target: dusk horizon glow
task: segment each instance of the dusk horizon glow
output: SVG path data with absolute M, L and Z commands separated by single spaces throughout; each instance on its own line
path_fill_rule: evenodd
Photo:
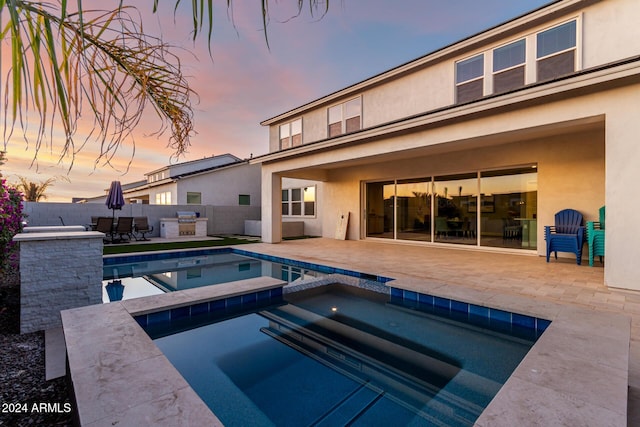
M 135 4 L 143 17 L 145 31 L 177 46 L 183 70 L 199 99 L 193 101 L 196 135 L 192 136 L 188 154 L 175 160 L 166 144 L 170 136 L 168 131 L 159 137 L 152 135 L 161 125 L 151 108 L 135 132 L 135 153 L 131 144 L 123 146 L 110 165 L 95 164 L 97 152 L 90 142 L 78 154 L 70 171 L 68 158 L 59 164 L 57 155 L 44 148 L 38 155 L 37 165 L 30 166 L 34 156 L 34 147 L 23 139 L 21 129 L 17 128 L 7 144 L 7 161 L 0 169 L 5 180 L 16 184 L 20 175 L 36 183 L 58 176 L 57 181 L 47 190 L 45 202 L 70 202 L 73 197 L 88 198 L 103 195 L 113 179 L 128 183 L 144 179 L 144 174 L 168 165 L 228 153 L 243 159 L 268 153 L 268 129 L 260 125 L 262 121 L 369 78 L 535 9 L 553 2 L 548 0 L 488 0 L 481 3 L 471 0 L 448 2 L 440 0 L 409 0 L 393 5 L 381 0 L 346 0 L 333 4 L 325 16 L 310 16 L 306 3 L 301 15 L 290 19 L 296 11 L 297 3 L 270 2 L 267 47 L 259 4 L 234 2 L 229 17 L 225 2 L 217 2 L 210 58 L 205 31 L 194 43 L 191 38 L 191 11 L 182 4 L 174 17 L 172 1 L 161 5 L 159 14 L 151 14 L 152 4 Z M 3 43 L 3 62 L 0 72 L 5 78 L 9 64 L 7 59 L 11 46 L 6 39 Z M 99 2 L 101 10 L 116 5 L 118 1 L 109 0 Z M 85 9 L 96 1 L 83 1 Z M 77 141 L 84 141 L 81 129 Z

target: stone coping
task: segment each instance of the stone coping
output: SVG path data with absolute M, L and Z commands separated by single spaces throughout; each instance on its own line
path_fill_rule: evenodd
M 170 222 L 180 222 L 180 218 L 174 217 L 162 217 L 164 218 L 160 218 L 159 221 Z M 204 217 L 196 217 L 198 218 L 193 218 L 191 221 L 193 222 L 208 221 L 208 218 Z
M 517 296 L 483 292 L 477 289 L 447 285 L 435 281 L 407 278 L 388 282 L 388 285 L 400 288 L 545 319 L 551 323 L 478 419 L 475 425 L 484 427 L 526 425 L 627 426 L 628 379 L 631 318 L 622 314 L 598 311 L 548 302 L 537 301 Z
M 93 231 L 51 231 L 47 232 L 41 232 L 21 233 L 14 236 L 13 240 L 17 242 L 48 240 L 66 240 L 73 239 L 104 238 L 104 233 Z
M 197 395 L 182 376 L 165 357 L 133 317 L 154 311 L 179 307 L 224 298 L 232 295 L 281 287 L 287 283 L 268 277 L 260 277 L 240 281 L 100 305 L 82 307 L 61 312 L 68 359 L 68 374 L 71 380 L 79 424 L 83 426 L 111 426 L 116 425 L 155 426 L 223 426 L 218 419 Z
M 32 233 L 53 232 L 64 232 L 83 231 L 88 231 L 85 226 L 79 225 L 72 226 L 28 226 L 23 228 L 22 233 Z
M 521 297 L 486 293 L 462 286 L 451 286 L 415 279 L 400 279 L 387 283 L 392 286 L 547 319 L 552 322 L 476 422 L 476 426 L 550 425 L 615 426 L 626 427 L 630 330 L 631 322 L 629 316 L 535 301 Z M 235 295 L 244 292 L 281 286 L 283 282 L 265 277 L 108 304 L 63 311 L 62 316 L 68 356 L 69 372 L 74 388 L 78 415 L 81 424 L 90 426 L 133 425 L 222 425 L 156 346 L 132 316 Z

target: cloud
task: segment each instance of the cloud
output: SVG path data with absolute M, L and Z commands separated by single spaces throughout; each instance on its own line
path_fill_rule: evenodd
M 236 1 L 229 10 L 224 2 L 214 2 L 214 30 L 210 55 L 206 31 L 193 43 L 190 2 L 182 2 L 174 16 L 172 1 L 159 3 L 160 12 L 153 15 L 151 3 L 129 2 L 136 4 L 143 18 L 145 31 L 175 45 L 186 75 L 200 99 L 193 105 L 196 131 L 187 154 L 180 161 L 192 160 L 215 154 L 230 153 L 241 157 L 266 153 L 268 149 L 268 130 L 260 126 L 261 121 L 353 84 L 549 2 L 545 0 L 487 0 L 480 2 L 473 0 L 405 0 L 398 2 L 383 0 L 351 0 L 331 3 L 326 16 L 311 16 L 306 2 L 300 16 L 290 19 L 295 14 L 297 2 L 269 1 L 270 19 L 267 29 L 269 48 L 266 43 L 259 2 Z M 171 150 L 166 147 L 169 135 L 153 136 L 159 125 L 157 117 L 150 110 L 135 132 L 135 153 L 132 143 L 123 145 L 110 166 L 94 162 L 99 151 L 94 144 L 88 144 L 78 153 L 72 171 L 67 175 L 69 159 L 59 165 L 43 151 L 40 155 L 37 172 L 29 166 L 34 153 L 18 138 L 9 143 L 9 162 L 1 168 L 4 175 L 23 175 L 37 182 L 58 175 L 68 176 L 70 183 L 59 181 L 50 190 L 51 200 L 100 195 L 112 179 L 128 182 L 142 179 L 144 173 L 174 162 Z M 85 0 L 84 7 L 108 8 L 117 5 L 119 0 Z M 87 125 L 83 123 L 78 135 L 88 134 Z

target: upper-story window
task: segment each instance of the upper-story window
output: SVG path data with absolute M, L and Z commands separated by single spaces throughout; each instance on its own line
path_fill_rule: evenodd
M 524 38 L 515 42 L 500 47 L 493 50 L 493 93 L 502 93 L 523 86 L 525 83 L 526 42 Z
M 519 39 L 490 49 L 459 61 L 455 62 L 456 103 L 463 103 L 480 99 L 483 95 L 504 93 L 538 81 L 544 81 L 575 72 L 579 67 L 578 31 L 579 19 L 577 18 L 538 32 L 533 32 Z
M 302 119 L 301 118 L 285 124 L 279 126 L 280 149 L 284 149 L 300 145 L 302 144 Z
M 574 72 L 576 68 L 577 24 L 576 19 L 538 33 L 536 38 L 537 80 L 540 81 L 551 79 Z
M 484 73 L 484 54 L 480 54 L 473 57 L 460 61 L 456 63 L 456 102 L 461 103 L 468 102 L 483 97 Z
M 362 126 L 361 121 L 361 98 L 359 97 L 334 106 L 333 106 L 328 109 L 328 137 L 332 137 L 360 130 Z
M 171 203 L 171 192 L 162 192 L 156 194 L 155 197 L 156 204 L 161 205 L 170 205 Z

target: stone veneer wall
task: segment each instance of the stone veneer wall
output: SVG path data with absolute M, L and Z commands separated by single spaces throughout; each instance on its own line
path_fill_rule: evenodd
M 26 333 L 58 327 L 62 326 L 60 314 L 61 310 L 102 303 L 103 247 L 103 234 L 98 232 L 70 231 L 58 231 L 60 232 L 20 233 L 13 238 L 20 244 L 20 267 L 21 293 L 20 333 Z

